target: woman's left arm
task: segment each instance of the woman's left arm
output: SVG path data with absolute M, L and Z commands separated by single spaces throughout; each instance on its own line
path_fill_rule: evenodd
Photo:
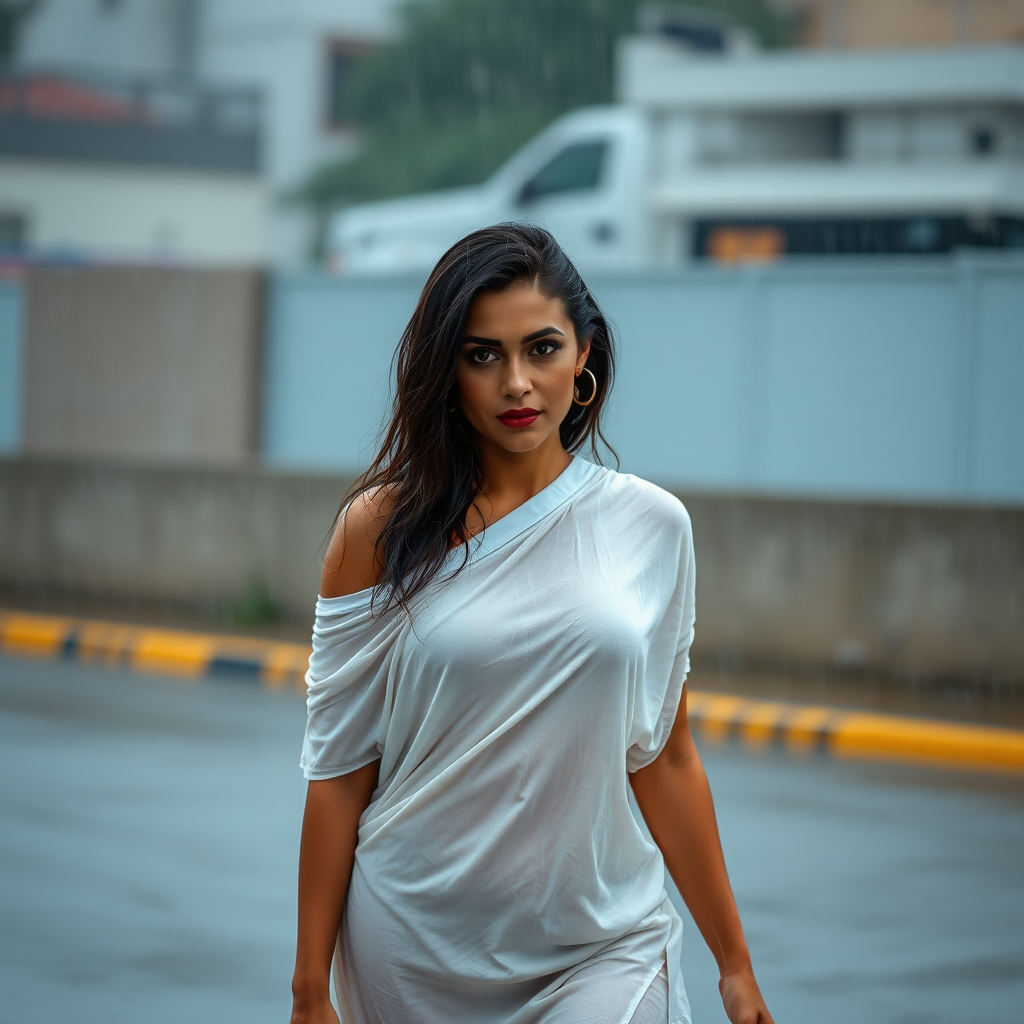
M 727 1015 L 732 1024 L 773 1024 L 773 1020 L 759 991 L 726 869 L 709 785 L 689 728 L 684 687 L 677 716 L 667 744 L 654 761 L 629 776 L 638 805 L 654 839 L 661 850 L 669 872 L 717 962 L 720 973 L 719 987 Z

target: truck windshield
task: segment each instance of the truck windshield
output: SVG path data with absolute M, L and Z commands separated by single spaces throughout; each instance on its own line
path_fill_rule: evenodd
M 523 187 L 520 194 L 521 201 L 527 203 L 552 194 L 593 189 L 600 184 L 607 147 L 605 140 L 572 144 L 562 150 L 538 171 Z

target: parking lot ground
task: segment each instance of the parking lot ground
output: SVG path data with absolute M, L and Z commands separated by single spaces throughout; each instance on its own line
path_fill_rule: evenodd
M 304 786 L 297 765 L 305 710 L 294 689 L 272 690 L 232 676 L 185 682 L 68 662 L 1 658 L 0 669 L 0 1005 L 3 1024 L 47 1024 L 67 1021 L 136 1024 L 255 1024 L 287 1021 L 294 935 L 295 865 Z M 702 750 L 715 797 L 729 867 L 762 987 L 778 1022 L 987 1024 L 1019 1019 L 1024 994 L 1024 779 L 830 758 L 827 754 L 702 741 Z M 691 923 L 684 937 L 684 968 L 696 1024 L 722 1024 L 714 963 Z

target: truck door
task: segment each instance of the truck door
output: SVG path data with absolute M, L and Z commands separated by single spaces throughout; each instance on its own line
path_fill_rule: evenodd
M 610 181 L 611 140 L 606 137 L 572 142 L 561 149 L 525 182 L 518 195 L 518 208 L 522 218 L 549 229 L 569 255 L 582 266 L 591 267 L 614 264 L 620 259 L 621 230 L 616 213 Z

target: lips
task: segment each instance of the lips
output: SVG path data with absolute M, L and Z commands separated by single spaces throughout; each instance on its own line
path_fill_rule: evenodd
M 540 414 L 540 411 L 530 408 L 517 409 L 509 410 L 497 417 L 505 426 L 515 429 L 521 429 L 527 427 L 533 423 Z

